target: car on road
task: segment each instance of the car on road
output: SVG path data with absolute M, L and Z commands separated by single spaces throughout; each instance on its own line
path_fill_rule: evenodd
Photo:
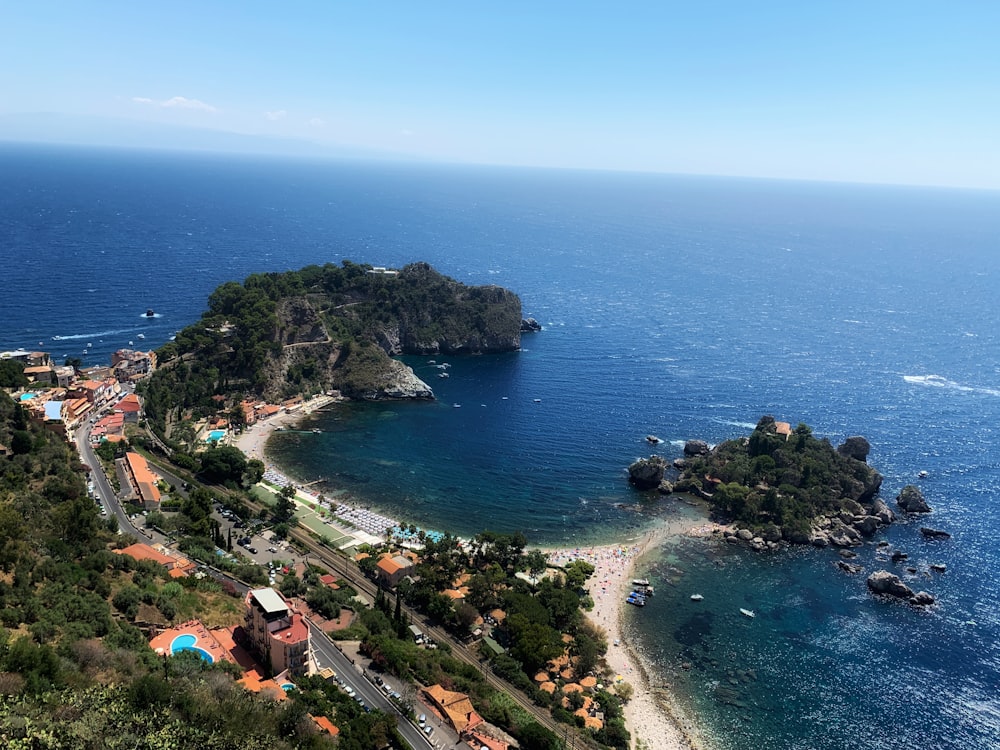
M 258 550 L 256 548 L 252 547 L 247 547 L 248 551 L 252 554 L 254 555 L 258 554 Z

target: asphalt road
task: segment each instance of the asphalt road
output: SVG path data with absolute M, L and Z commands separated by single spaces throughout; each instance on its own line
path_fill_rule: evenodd
M 414 750 L 424 750 L 454 745 L 454 740 L 446 738 L 443 728 L 435 727 L 432 737 L 428 739 L 420 728 L 414 725 L 386 695 L 381 689 L 367 678 L 329 639 L 323 632 L 310 623 L 311 641 L 314 661 L 320 669 L 330 667 L 370 708 L 377 708 L 389 714 L 397 717 L 397 726 L 401 734 Z

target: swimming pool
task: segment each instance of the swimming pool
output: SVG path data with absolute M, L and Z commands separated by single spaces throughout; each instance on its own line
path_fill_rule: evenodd
M 35 393 L 26 392 L 19 397 L 19 400 L 23 402 L 35 398 L 37 394 Z
M 197 641 L 196 635 L 188 634 L 182 634 L 173 639 L 170 649 L 172 654 L 176 654 L 182 651 L 193 651 L 199 654 L 201 658 L 209 663 L 214 663 L 214 657 L 207 651 L 195 645 Z
M 208 438 L 206 438 L 208 442 L 217 442 L 221 440 L 226 434 L 225 430 L 214 430 L 209 433 Z

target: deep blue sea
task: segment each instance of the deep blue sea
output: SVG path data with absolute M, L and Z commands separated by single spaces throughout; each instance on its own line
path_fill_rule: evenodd
M 806 549 L 764 556 L 685 539 L 652 556 L 647 570 L 661 590 L 645 610 L 629 610 L 630 624 L 657 674 L 694 712 L 722 748 L 1000 748 L 1000 547 L 1000 346 L 1000 193 L 759 180 L 446 166 L 302 161 L 0 146 L 0 350 L 23 347 L 105 363 L 123 345 L 157 347 L 200 314 L 208 294 L 223 281 L 344 259 L 394 267 L 419 259 L 466 283 L 498 283 L 514 290 L 545 331 L 525 337 L 519 354 L 451 359 L 448 380 L 425 357 L 409 360 L 439 396 L 435 403 L 344 406 L 320 415 L 321 434 L 282 435 L 272 446 L 275 460 L 302 480 L 322 477 L 348 495 L 425 526 L 469 534 L 481 529 L 524 530 L 532 541 L 563 544 L 625 536 L 678 506 L 630 491 L 623 470 L 636 457 L 648 454 L 647 433 L 665 439 L 655 450 L 672 459 L 689 437 L 713 442 L 747 433 L 762 414 L 809 425 L 835 443 L 854 433 L 868 437 L 888 502 L 923 469 L 922 487 L 935 512 L 923 522 L 953 533 L 948 542 L 924 542 L 917 522 L 897 524 L 883 536 L 909 554 L 910 585 L 933 592 L 940 604 L 926 612 L 872 601 L 861 578 L 838 572 L 831 551 Z M 858 558 L 867 570 L 895 567 L 867 545 Z M 948 565 L 943 575 L 926 572 L 932 561 Z M 755 609 L 755 620 L 739 617 L 738 607 Z

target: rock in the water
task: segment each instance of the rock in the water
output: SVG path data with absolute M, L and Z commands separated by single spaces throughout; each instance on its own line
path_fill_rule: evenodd
M 929 593 L 924 591 L 920 591 L 910 598 L 910 603 L 917 606 L 927 606 L 935 604 L 935 598 Z
M 629 477 L 629 482 L 639 489 L 651 489 L 659 487 L 663 480 L 666 462 L 662 457 L 654 455 L 646 459 L 639 459 L 628 467 Z
M 948 539 L 951 537 L 950 533 L 940 530 L 927 527 L 921 527 L 920 532 L 925 538 L 932 539 Z
M 853 436 L 847 438 L 843 444 L 837 448 L 837 452 L 843 455 L 860 461 L 865 462 L 870 452 L 871 447 L 868 441 L 862 436 Z
M 753 533 L 747 529 L 739 529 L 737 532 L 737 536 L 740 540 L 748 542 L 753 539 Z
M 930 513 L 931 509 L 924 498 L 920 488 L 914 485 L 906 485 L 896 498 L 897 505 L 904 511 L 908 513 Z
M 530 317 L 528 318 L 522 319 L 520 326 L 520 332 L 537 332 L 542 330 L 542 325 L 535 319 Z
M 892 562 L 896 563 L 904 560 L 908 559 L 908 554 L 898 550 L 897 550 L 892 553 L 891 558 Z
M 863 566 L 848 563 L 842 560 L 838 560 L 836 563 L 837 567 L 846 573 L 852 575 L 854 575 L 863 571 Z
M 877 517 L 868 515 L 870 516 L 862 516 L 858 518 L 853 522 L 853 526 L 862 536 L 869 537 L 873 536 L 878 528 L 879 522 Z
M 688 440 L 685 444 L 683 450 L 685 456 L 700 456 L 707 455 L 710 451 L 709 445 L 705 442 L 701 440 Z
M 889 571 L 881 570 L 873 573 L 868 577 L 866 582 L 869 589 L 876 594 L 891 596 L 898 598 L 909 599 L 914 596 L 914 592 L 901 581 L 899 577 Z
M 942 573 L 946 572 L 946 564 L 930 564 L 929 569 L 935 572 Z
M 875 516 L 882 525 L 890 525 L 895 519 L 895 515 L 883 500 L 879 499 L 875 499 L 872 505 L 870 515 Z

